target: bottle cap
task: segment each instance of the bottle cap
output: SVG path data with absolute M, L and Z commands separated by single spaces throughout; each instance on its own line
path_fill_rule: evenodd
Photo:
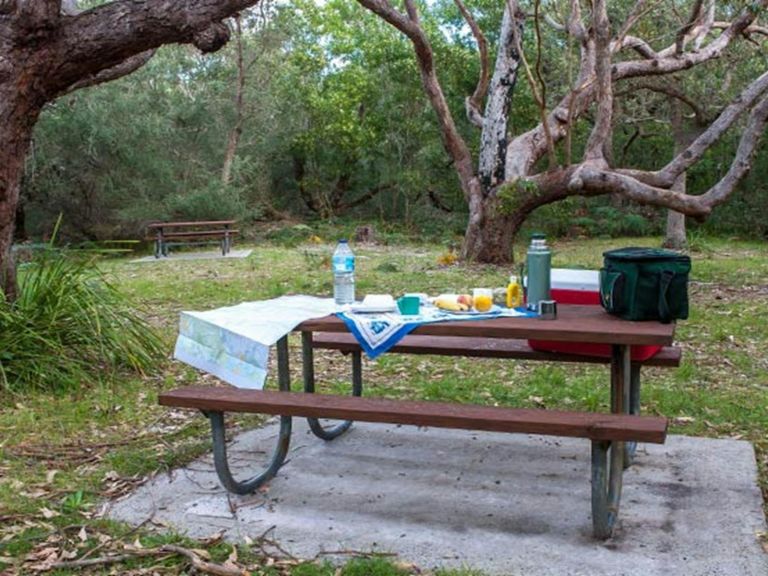
M 514 284 L 518 283 L 518 279 L 517 275 L 513 274 L 509 276 L 509 282 L 510 284 Z
M 531 239 L 538 239 L 542 240 L 546 238 L 546 234 L 545 234 L 541 232 L 536 232 L 531 235 Z
M 340 238 L 339 243 L 346 243 L 348 242 L 347 239 L 341 239 Z

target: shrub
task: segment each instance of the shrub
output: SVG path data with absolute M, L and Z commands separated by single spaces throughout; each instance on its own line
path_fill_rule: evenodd
M 171 195 L 166 201 L 165 213 L 170 219 L 197 221 L 213 220 L 242 219 L 248 212 L 246 204 L 237 188 L 230 186 L 224 186 L 217 182 L 212 181 L 209 185 L 188 193 Z
M 20 392 L 32 388 L 41 389 L 74 388 L 106 371 L 124 368 L 141 373 L 150 369 L 164 355 L 164 346 L 158 335 L 137 313 L 126 300 L 104 277 L 91 260 L 77 259 L 63 253 L 48 251 L 20 269 L 18 298 L 13 304 L 0 295 L 0 387 L 11 392 Z

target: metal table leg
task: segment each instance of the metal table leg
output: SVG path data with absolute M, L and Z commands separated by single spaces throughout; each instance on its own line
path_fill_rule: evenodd
M 212 428 L 213 447 L 215 468 L 221 483 L 228 491 L 238 494 L 249 494 L 273 478 L 284 462 L 289 449 L 292 424 L 291 416 L 281 416 L 279 434 L 276 447 L 273 452 L 269 466 L 262 473 L 242 482 L 235 480 L 231 473 L 227 457 L 224 417 L 222 412 L 209 412 L 205 414 L 210 420 Z M 283 336 L 277 343 L 278 375 L 279 387 L 280 391 L 290 391 L 290 375 L 287 336 Z
M 611 536 L 619 511 L 622 488 L 623 471 L 628 458 L 624 441 L 592 441 L 592 511 L 594 535 L 598 538 L 604 539 Z M 630 347 L 625 345 L 614 345 L 612 349 L 611 368 L 611 413 L 624 414 L 630 413 L 630 374 L 631 368 Z
M 640 402 L 641 366 L 637 363 L 632 363 L 630 371 L 629 406 L 629 413 L 633 415 L 640 415 Z M 637 442 L 633 441 L 626 443 L 626 455 L 625 468 L 630 466 L 633 463 L 637 448 Z
M 305 393 L 315 393 L 314 357 L 314 350 L 312 346 L 312 332 L 302 332 L 302 354 L 304 389 Z M 330 427 L 323 427 L 318 418 L 307 418 L 308 425 L 316 436 L 327 441 L 333 440 L 345 432 L 350 428 L 352 421 L 347 420 Z M 352 395 L 360 397 L 362 392 L 362 371 L 361 352 L 352 352 Z

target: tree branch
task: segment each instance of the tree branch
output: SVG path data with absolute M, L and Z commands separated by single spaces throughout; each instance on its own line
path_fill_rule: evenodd
M 724 177 L 703 194 L 694 196 L 669 189 L 674 185 L 674 180 L 653 181 L 642 177 L 648 175 L 640 172 L 604 170 L 587 164 L 582 165 L 572 172 L 568 187 L 572 194 L 591 195 L 597 194 L 618 193 L 638 203 L 666 207 L 692 217 L 703 218 L 709 215 L 714 207 L 724 202 L 733 193 L 740 182 L 750 172 L 753 160 L 768 123 L 768 96 L 764 96 L 752 110 L 746 123 L 747 127 L 742 134 L 735 156 L 728 171 Z M 675 161 L 686 157 L 690 147 L 675 159 Z
M 586 41 L 587 37 L 587 33 L 582 20 L 581 9 L 579 0 L 571 0 L 570 5 L 570 12 L 566 27 L 567 30 L 570 35 L 582 42 Z
M 185 0 L 159 0 L 138 2 L 131 0 L 116 0 L 68 17 L 62 17 L 58 32 L 49 53 L 55 56 L 44 64 L 51 73 L 45 75 L 49 94 L 58 94 L 85 78 L 94 76 L 104 70 L 115 67 L 127 59 L 169 43 L 192 43 L 204 52 L 215 51 L 229 39 L 229 31 L 221 21 L 245 8 L 257 4 L 259 0 L 199 0 L 192 2 Z
M 666 83 L 642 82 L 633 82 L 631 86 L 624 94 L 639 89 L 648 90 L 654 92 L 664 94 L 676 99 L 685 104 L 693 111 L 696 121 L 699 126 L 705 126 L 707 122 L 706 115 L 700 106 L 695 101 L 680 90 Z
M 679 29 L 675 41 L 675 52 L 677 55 L 682 54 L 686 38 L 694 26 L 702 17 L 703 4 L 703 0 L 695 0 L 691 10 L 691 14 L 686 24 Z
M 35 40 L 37 31 L 48 30 L 52 30 L 58 22 L 61 11 L 61 0 L 15 0 L 11 5 L 15 4 L 15 12 L 14 16 L 17 26 L 19 26 L 16 42 L 26 42 Z
M 520 34 L 515 35 L 516 48 L 523 66 L 528 83 L 540 114 L 541 124 L 543 128 L 546 142 L 550 169 L 556 166 L 556 159 L 554 147 L 554 142 L 547 121 L 546 88 L 539 69 L 541 60 L 541 39 L 539 26 L 536 24 L 535 28 L 537 40 L 537 75 L 540 83 L 538 85 L 531 68 L 527 60 L 522 44 L 522 39 Z M 538 21 L 539 0 L 535 0 L 534 5 L 534 22 Z
M 742 32 L 743 36 L 749 37 L 753 34 L 758 34 L 768 36 L 768 27 L 753 24 L 746 27 Z M 732 24 L 728 22 L 719 21 L 715 21 L 712 25 L 713 28 L 723 30 L 728 28 Z
M 508 124 L 513 92 L 517 81 L 517 73 L 522 57 L 520 49 L 524 15 L 520 9 L 516 0 L 507 0 L 503 13 L 495 65 L 486 103 L 481 139 L 478 175 L 486 190 L 502 182 L 507 178 L 506 174 L 509 136 Z
M 407 17 L 392 7 L 387 0 L 358 0 L 359 4 L 383 19 L 408 37 L 414 48 L 420 72 L 423 87 L 432 106 L 437 115 L 442 141 L 447 153 L 454 162 L 466 200 L 471 203 L 471 195 L 481 193 L 478 189 L 471 156 L 468 146 L 459 133 L 449 108 L 434 67 L 434 59 L 431 45 L 425 33 L 419 24 L 418 14 L 412 0 L 406 0 Z
M 587 143 L 585 154 L 585 161 L 605 164 L 605 150 L 611 131 L 613 111 L 613 99 L 610 44 L 611 38 L 610 23 L 607 13 L 606 0 L 595 0 L 593 6 L 593 31 L 595 39 L 595 72 L 597 83 L 597 99 L 596 121 Z
M 487 41 L 484 34 L 471 14 L 461 0 L 453 0 L 470 28 L 478 46 L 478 50 L 480 58 L 480 75 L 477 85 L 473 94 L 465 100 L 465 104 L 468 120 L 476 126 L 482 127 L 482 114 L 480 110 L 490 82 L 490 71 L 489 66 Z
M 78 569 L 109 564 L 121 563 L 139 557 L 152 557 L 165 556 L 172 554 L 183 556 L 188 560 L 194 570 L 217 576 L 244 576 L 250 573 L 243 568 L 214 563 L 203 560 L 195 551 L 176 545 L 168 544 L 156 549 L 147 549 L 131 550 L 126 553 L 94 558 L 56 562 L 50 565 L 50 569 Z
M 155 48 L 131 57 L 117 65 L 107 69 L 102 70 L 93 75 L 83 78 L 74 84 L 65 89 L 60 95 L 65 95 L 79 89 L 93 86 L 120 78 L 129 74 L 139 69 L 149 62 L 156 52 Z
M 361 194 L 356 198 L 348 202 L 338 204 L 338 210 L 341 212 L 354 208 L 367 202 L 380 193 L 393 187 L 393 183 L 376 186 Z
M 643 76 L 664 75 L 687 69 L 702 63 L 719 57 L 734 39 L 742 34 L 753 23 L 761 9 L 768 7 L 768 0 L 760 0 L 759 4 L 753 7 L 745 8 L 729 27 L 725 29 L 719 37 L 697 52 L 686 52 L 682 54 L 674 54 L 674 45 L 658 53 L 651 59 L 640 61 L 636 60 L 617 63 L 614 67 L 614 80 Z
M 653 180 L 658 185 L 665 186 L 671 186 L 677 176 L 698 162 L 704 154 L 736 121 L 745 111 L 753 107 L 768 91 L 768 72 L 765 72 L 753 82 L 725 108 L 714 122 L 680 154 L 673 159 L 669 164 L 655 174 Z M 743 134 L 747 134 L 752 128 L 751 124 L 753 120 L 751 114 L 748 128 Z

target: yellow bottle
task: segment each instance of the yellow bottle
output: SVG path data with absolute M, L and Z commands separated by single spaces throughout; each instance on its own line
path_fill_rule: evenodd
M 511 275 L 506 291 L 506 306 L 509 308 L 515 308 L 523 305 L 523 296 L 522 289 L 518 281 L 517 276 Z

